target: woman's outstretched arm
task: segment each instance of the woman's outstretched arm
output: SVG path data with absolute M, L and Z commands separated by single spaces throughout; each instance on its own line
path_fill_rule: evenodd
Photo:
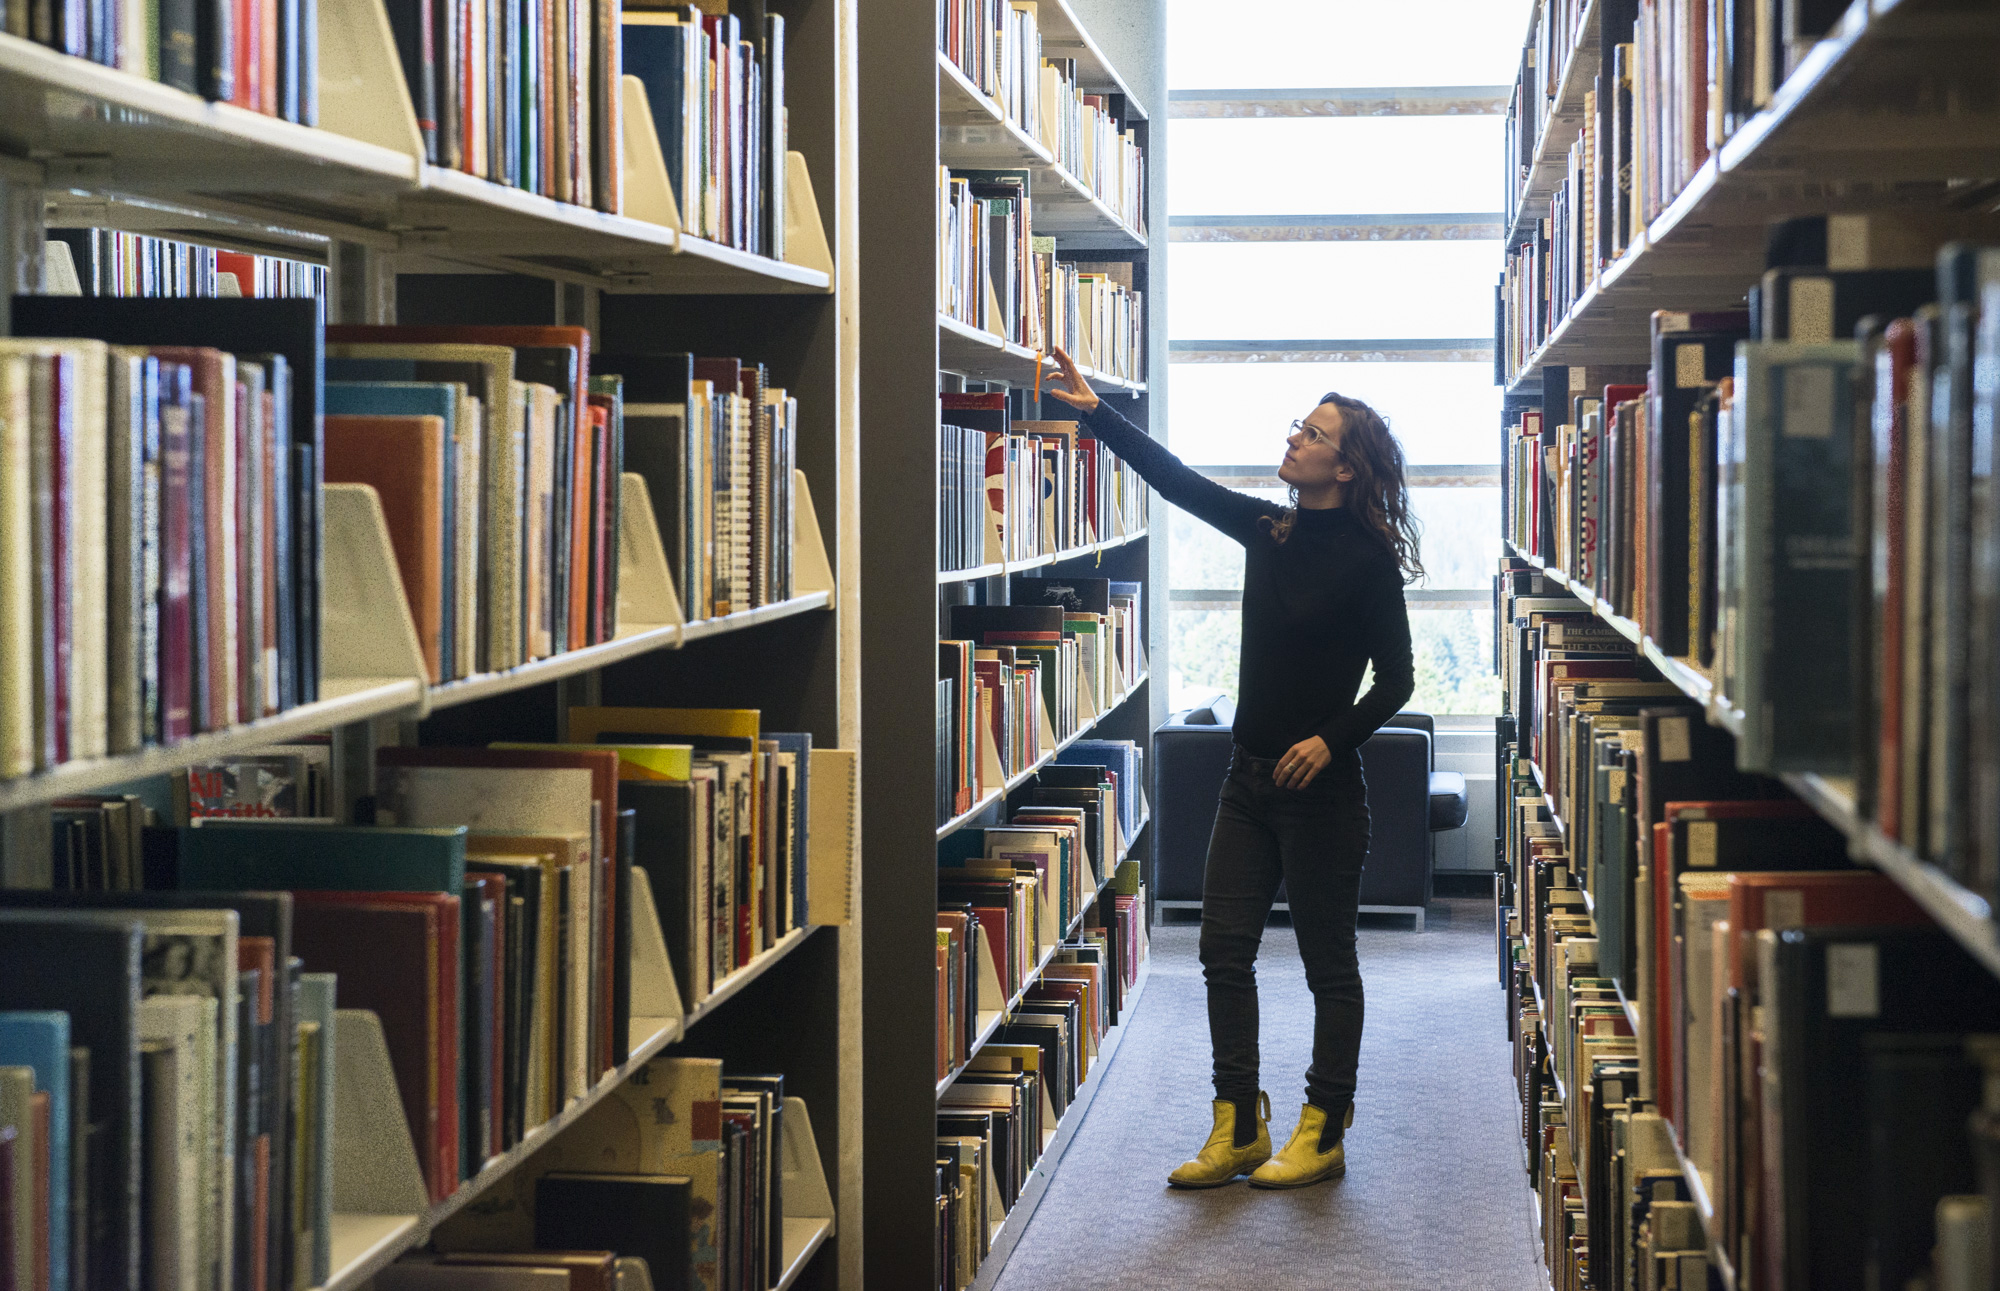
M 1129 463 L 1166 500 L 1243 544 L 1258 532 L 1259 521 L 1278 512 L 1278 506 L 1228 488 L 1196 472 L 1095 394 L 1067 355 L 1058 349 L 1054 354 L 1063 365 L 1068 389 L 1052 385 L 1047 392 L 1077 410 L 1090 430 L 1113 452 Z

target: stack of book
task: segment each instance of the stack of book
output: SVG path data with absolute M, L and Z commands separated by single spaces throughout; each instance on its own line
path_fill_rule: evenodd
M 642 1259 L 652 1286 L 757 1291 L 777 1285 L 784 1269 L 785 1174 L 801 1168 L 785 1156 L 785 1079 L 779 1074 L 733 1074 L 720 1059 L 674 1056 L 651 1059 L 500 1186 L 501 1204 L 468 1208 L 439 1228 L 434 1244 L 438 1253 L 412 1256 L 386 1270 L 378 1281 L 384 1291 L 499 1291 L 533 1272 L 554 1291 L 579 1286 L 579 1273 L 588 1270 L 587 1287 L 611 1288 L 615 1263 Z
M 22 297 L 14 308 L 18 336 L 0 349 L 0 453 L 0 600 L 0 775 L 11 776 L 174 741 L 273 714 L 316 698 L 318 677 L 318 325 L 313 301 L 120 300 Z M 35 333 L 122 341 L 30 339 Z
M 1558 0 L 1535 7 L 1529 38 L 1521 53 L 1521 66 L 1505 116 L 1505 148 L 1513 181 L 1508 185 L 1506 217 L 1510 226 L 1516 218 L 1521 186 L 1527 181 L 1541 138 L 1554 111 L 1562 77 L 1584 31 L 1583 19 L 1586 6 L 1583 0 Z
M 780 260 L 785 256 L 787 133 L 784 75 L 785 18 L 755 5 L 756 18 L 716 11 L 720 6 L 678 6 L 617 11 L 624 73 L 641 80 L 684 231 L 732 247 Z
M 1144 295 L 1134 287 L 1134 263 L 1130 261 L 1086 261 L 1052 260 L 1043 266 L 1048 278 L 1046 315 L 1050 348 L 1061 347 L 1079 363 L 1104 376 L 1131 382 L 1144 381 Z
M 1032 237 L 1032 209 L 1029 194 L 1030 171 L 1022 170 L 956 170 L 941 166 L 939 214 L 939 308 L 942 313 L 1030 349 L 1047 350 L 1051 343 L 1048 322 L 1054 240 Z
M 794 595 L 795 479 L 799 418 L 797 400 L 770 383 L 765 365 L 736 359 L 659 354 L 599 357 L 595 367 L 624 379 L 624 467 L 645 479 L 683 611 L 690 619 L 718 616 L 790 599 Z
M 951 1081 L 940 1095 L 938 1113 L 938 1286 L 946 1291 L 963 1291 L 977 1276 L 999 1225 L 1013 1208 L 1051 1138 L 1091 1071 L 1107 1032 L 1120 1020 L 1145 946 L 1133 905 L 1144 903 L 1136 861 L 1119 866 L 1119 879 L 1132 890 L 1094 908 L 1077 935 L 1044 951 L 1049 957 L 1033 981 L 1000 1000 L 940 1000 L 940 1032 L 963 1056 L 940 1073 Z M 962 905 L 939 909 L 940 983 L 978 980 L 972 965 L 946 959 L 964 953 L 961 933 L 982 911 Z M 987 1041 L 968 1053 L 983 1012 L 994 1027 Z M 999 968 L 1003 952 L 989 937 L 986 943 Z
M 1711 685 L 1719 718 L 1742 738 L 1738 755 L 1747 770 L 1853 777 L 1861 817 L 1974 892 L 1992 896 L 2000 879 L 2000 834 L 1984 825 L 1996 800 L 1985 769 L 2000 756 L 2000 688 L 1989 682 L 1993 599 L 1976 573 L 2000 534 L 2000 514 L 1982 483 L 1978 372 L 2000 349 L 1980 305 L 1992 251 L 1951 243 L 1931 270 L 1775 268 L 1754 286 L 1750 313 L 1653 315 L 1651 371 L 1588 374 L 1582 391 L 1527 415 L 1512 432 L 1506 472 L 1514 546 L 1562 573 Z
M 445 682 L 608 640 L 615 634 L 621 404 L 619 381 L 592 376 L 588 332 L 582 328 L 465 326 L 347 326 L 328 328 L 325 479 L 373 486 L 380 497 L 431 683 Z
M 1502 961 L 1533 1183 L 1540 1192 L 1546 1258 L 1572 1284 L 1645 1287 L 1677 1265 L 1682 1286 L 1712 1261 L 1767 1286 L 1897 1285 L 1922 1272 L 1937 1241 L 1941 1198 L 1974 1190 L 1974 1141 L 1966 1126 L 1980 1099 L 1980 1066 L 1967 1041 L 2000 1023 L 2000 986 L 1888 878 L 1849 866 L 1844 838 L 1774 781 L 1735 770 L 1730 739 L 1690 704 L 1643 692 L 1647 683 L 1555 682 L 1541 695 L 1562 738 L 1536 765 L 1510 741 L 1501 887 Z
M 946 458 L 945 505 L 955 522 L 975 509 L 983 511 L 983 550 L 962 529 L 954 530 L 955 549 L 963 562 L 941 568 L 963 568 L 987 562 L 1027 560 L 1138 534 L 1146 525 L 1148 491 L 1135 472 L 1074 421 L 1026 421 L 1010 415 L 1010 397 L 1003 393 L 946 393 L 941 396 L 946 432 L 963 451 L 976 451 L 983 435 L 985 468 L 977 477 L 966 461 Z
M 275 0 L 200 0 L 139 7 L 110 0 L 75 0 L 62 4 L 28 5 L 6 17 L 5 31 L 62 52 L 251 111 L 313 126 L 318 120 L 318 17 L 316 0 L 287 5 Z
M 53 262 L 66 256 L 75 280 L 73 292 L 54 290 L 62 272 L 52 264 L 49 279 L 52 294 L 159 297 L 221 296 L 325 298 L 328 279 L 327 267 L 292 259 L 229 251 L 147 235 L 99 228 L 49 229 L 48 254 Z
M 205 877 L 178 890 L 81 893 L 9 890 L 0 898 L 0 1177 L 8 1279 L 13 1285 L 68 1289 L 153 1286 L 203 1290 L 236 1286 L 299 1290 L 325 1282 L 331 1260 L 335 977 L 301 957 L 305 909 L 284 891 L 234 891 Z
M 1087 94 L 1079 89 L 1076 59 L 1045 59 L 1036 5 L 989 0 L 952 0 L 939 8 L 939 53 L 993 101 L 1007 121 L 1041 148 L 1087 194 L 1101 200 L 1136 236 L 1145 237 L 1145 163 L 1135 130 L 1126 123 L 1127 106 L 1123 94 Z
M 954 605 L 950 610 L 950 638 L 940 641 L 940 824 L 963 812 L 1078 733 L 1123 697 L 1143 670 L 1143 653 L 1138 637 L 1138 586 L 1101 579 L 1038 579 L 1015 576 L 1012 605 Z
M 1583 20 L 1584 5 L 1570 1 L 1542 6 L 1509 116 L 1509 225 L 1529 219 L 1520 245 L 1510 250 L 1502 284 L 1505 324 L 1501 345 L 1505 377 L 1513 378 L 1578 298 L 1679 195 L 1742 123 L 1771 103 L 1776 88 L 1841 16 L 1842 6 L 1786 6 L 1774 0 L 1723 6 L 1700 0 L 1602 0 L 1591 22 Z M 1599 65 L 1581 95 L 1581 133 L 1569 151 L 1563 177 L 1542 207 L 1523 211 L 1524 192 L 1559 78 L 1581 48 Z

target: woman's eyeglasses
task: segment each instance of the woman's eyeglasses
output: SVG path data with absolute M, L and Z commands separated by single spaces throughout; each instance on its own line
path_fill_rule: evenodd
M 1316 427 L 1309 424 L 1302 420 L 1295 420 L 1290 423 L 1290 433 L 1303 436 L 1305 445 L 1312 446 L 1331 442 L 1331 436 Z

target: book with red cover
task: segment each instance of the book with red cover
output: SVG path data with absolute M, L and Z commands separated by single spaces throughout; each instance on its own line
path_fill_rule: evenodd
M 338 973 L 341 1007 L 372 1009 L 381 1018 L 401 1099 L 433 1202 L 447 1198 L 459 1185 L 460 1118 L 459 1109 L 460 897 L 441 893 L 299 891 L 294 893 L 294 945 L 307 971 Z
M 436 685 L 443 678 L 443 484 L 445 427 L 440 416 L 331 415 L 325 418 L 325 480 L 330 483 L 366 484 L 374 487 L 380 499 L 402 582 L 424 655 L 429 680 Z
M 616 529 L 621 450 L 614 424 L 614 412 L 611 397 L 592 394 L 590 400 L 596 437 L 593 453 L 595 502 L 592 509 L 591 604 L 592 643 L 607 641 L 615 637 L 617 533 Z
M 602 939 L 591 992 L 599 1021 L 595 1027 L 601 1041 L 591 1056 L 591 1080 L 610 1068 L 611 1032 L 618 1021 L 611 1015 L 611 984 L 618 955 L 629 955 L 629 947 L 617 945 L 612 930 L 618 927 L 614 870 L 617 833 L 619 755 L 613 750 L 531 748 L 385 747 L 377 751 L 377 767 L 400 766 L 585 769 L 591 772 L 593 801 L 597 819 L 592 864 L 603 898 L 605 935 Z

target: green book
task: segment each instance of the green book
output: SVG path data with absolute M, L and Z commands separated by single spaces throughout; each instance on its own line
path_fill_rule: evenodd
M 183 890 L 259 890 L 280 889 L 443 892 L 456 896 L 463 890 L 467 828 L 460 826 L 437 828 L 342 826 L 274 821 L 182 828 L 180 834 L 179 887 Z

